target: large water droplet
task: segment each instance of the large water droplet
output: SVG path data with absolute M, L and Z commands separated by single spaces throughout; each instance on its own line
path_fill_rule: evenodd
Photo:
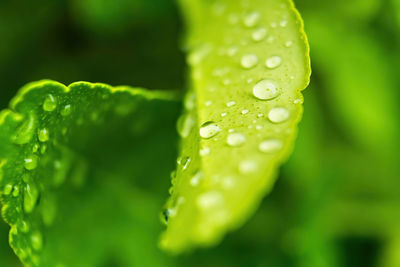
M 39 195 L 39 192 L 37 188 L 34 184 L 28 183 L 24 188 L 24 209 L 26 213 L 28 213 L 32 212 L 36 205 L 37 200 Z
M 245 54 L 241 59 L 241 66 L 246 69 L 248 69 L 252 68 L 256 66 L 258 62 L 258 58 L 257 55 L 253 54 Z
M 264 153 L 273 153 L 279 151 L 281 148 L 282 150 L 283 145 L 282 141 L 281 141 L 277 139 L 270 139 L 262 141 L 259 145 L 259 150 Z
M 281 65 L 282 61 L 281 57 L 277 56 L 273 56 L 269 58 L 268 58 L 265 63 L 266 67 L 270 69 L 272 69 L 276 68 Z
M 227 143 L 229 146 L 236 147 L 243 145 L 246 141 L 246 139 L 244 135 L 240 133 L 232 133 L 227 136 Z
M 49 139 L 49 131 L 45 128 L 43 129 L 41 129 L 38 134 L 38 138 L 40 142 L 47 142 Z
M 271 122 L 276 123 L 280 123 L 286 121 L 289 117 L 290 113 L 289 112 L 286 108 L 281 107 L 277 107 L 272 109 L 271 109 L 268 114 L 268 117 Z
M 56 109 L 57 105 L 55 97 L 53 95 L 49 94 L 46 98 L 43 104 L 43 108 L 45 111 L 49 111 L 50 112 Z
M 25 169 L 29 170 L 33 170 L 37 167 L 38 161 L 38 156 L 34 155 L 31 155 L 31 156 L 25 159 L 24 158 L 24 163 Z
M 261 41 L 266 37 L 267 33 L 267 29 L 262 27 L 263 28 L 259 28 L 253 31 L 252 35 L 252 39 L 255 41 Z
M 221 130 L 219 126 L 214 122 L 210 121 L 203 123 L 201 127 L 200 128 L 200 136 L 203 138 L 207 139 L 212 137 L 218 134 Z
M 244 17 L 243 22 L 246 27 L 252 27 L 256 26 L 260 19 L 260 15 L 259 12 L 254 12 L 256 11 L 249 13 Z
M 279 91 L 275 82 L 271 80 L 266 79 L 259 81 L 253 88 L 253 95 L 257 98 L 263 100 L 269 100 L 274 98 L 278 96 L 279 95 Z

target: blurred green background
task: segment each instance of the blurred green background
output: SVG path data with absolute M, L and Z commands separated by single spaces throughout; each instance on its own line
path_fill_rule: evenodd
M 135 262 L 137 266 L 265 266 L 334 267 L 400 267 L 400 261 L 400 71 L 400 0 L 358 0 L 346 1 L 296 0 L 296 4 L 304 19 L 311 47 L 313 74 L 310 87 L 305 92 L 305 111 L 294 153 L 288 163 L 283 166 L 279 179 L 272 194 L 266 197 L 256 215 L 241 229 L 231 234 L 217 247 L 177 257 L 172 257 L 153 250 L 138 252 L 143 254 Z M 66 84 L 81 80 L 119 85 L 123 84 L 154 89 L 185 89 L 186 64 L 181 47 L 183 25 L 174 0 L 19 0 L 1 0 L 0 5 L 0 107 L 5 108 L 14 94 L 25 83 L 45 78 L 56 80 Z M 135 200 L 148 208 L 138 211 L 154 241 L 162 226 L 156 223 L 146 223 L 166 196 L 159 193 L 166 189 L 142 184 L 134 187 Z M 0 222 L 0 266 L 21 266 L 7 244 L 8 226 Z M 120 252 L 97 266 L 130 266 Z M 132 230 L 131 244 L 125 241 L 126 246 L 134 247 L 149 241 L 148 235 Z

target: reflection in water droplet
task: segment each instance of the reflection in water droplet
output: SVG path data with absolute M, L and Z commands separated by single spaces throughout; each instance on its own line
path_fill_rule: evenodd
M 286 121 L 289 117 L 289 111 L 285 108 L 281 107 L 278 107 L 271 109 L 268 114 L 268 117 L 271 122 L 276 123 L 280 123 Z
M 46 98 L 43 104 L 43 108 L 45 111 L 49 111 L 50 112 L 56 109 L 57 105 L 55 97 L 53 95 L 49 94 Z
M 207 139 L 212 137 L 218 134 L 221 130 L 219 126 L 214 122 L 210 121 L 203 123 L 201 127 L 200 128 L 200 136 L 203 138 Z
M 256 66 L 258 62 L 258 57 L 254 54 L 246 54 L 248 55 L 244 55 L 241 59 L 241 66 L 246 69 L 248 69 L 252 68 Z
M 259 145 L 259 150 L 264 153 L 273 153 L 279 151 L 281 148 L 282 150 L 283 145 L 282 141 L 281 141 L 277 139 L 270 139 L 262 141 Z
M 265 63 L 266 67 L 270 69 L 272 69 L 276 68 L 281 65 L 282 61 L 281 57 L 277 56 L 273 56 L 269 58 L 268 58 Z
M 259 81 L 253 88 L 253 95 L 257 98 L 263 100 L 269 100 L 274 98 L 278 96 L 279 94 L 276 83 L 271 80 L 266 79 Z
M 243 145 L 245 143 L 246 139 L 244 135 L 240 133 L 232 133 L 227 136 L 227 143 L 229 146 L 236 147 Z

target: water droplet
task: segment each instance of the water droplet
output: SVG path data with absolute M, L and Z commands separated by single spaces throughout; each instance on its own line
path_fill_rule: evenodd
M 254 54 L 246 54 L 248 55 L 244 55 L 241 59 L 241 66 L 246 69 L 248 69 L 252 68 L 256 66 L 258 62 L 258 57 Z
M 71 105 L 67 104 L 69 105 L 65 105 L 61 111 L 62 112 L 60 112 L 62 116 L 67 116 L 71 114 L 72 108 L 71 110 Z
M 227 49 L 227 51 L 228 56 L 232 56 L 231 57 L 235 55 L 238 51 L 238 47 L 234 46 L 230 47 Z
M 54 196 L 47 194 L 46 196 L 40 199 L 40 202 L 42 219 L 45 225 L 48 226 L 52 225 L 56 216 L 57 210 L 56 201 L 54 197 Z
M 227 190 L 232 188 L 236 185 L 236 181 L 235 177 L 231 176 L 225 176 L 227 177 L 223 177 L 220 182 L 222 186 L 223 189 Z
M 225 112 L 221 113 L 221 117 L 225 117 L 227 114 L 228 113 Z
M 240 161 L 239 168 L 240 173 L 244 174 L 248 174 L 256 172 L 258 170 L 258 166 L 257 162 L 256 162 L 252 160 L 245 160 L 241 162 Z
M 260 19 L 260 14 L 257 12 L 253 12 L 249 13 L 244 17 L 243 22 L 246 27 L 252 27 L 256 26 Z
M 45 128 L 43 129 L 41 129 L 38 134 L 38 138 L 40 142 L 47 142 L 49 139 L 49 131 Z
M 189 64 L 192 65 L 196 65 L 202 62 L 205 58 L 212 50 L 212 46 L 209 44 L 204 44 L 193 50 L 193 52 L 189 54 L 188 61 Z
M 207 139 L 213 137 L 218 134 L 221 130 L 219 126 L 214 122 L 210 121 L 203 123 L 201 127 L 200 128 L 200 136 L 203 138 Z
M 196 93 L 195 95 L 194 91 L 190 91 L 186 96 L 184 102 L 185 109 L 190 111 L 194 109 L 196 105 Z
M 18 129 L 16 134 L 13 138 L 13 142 L 20 145 L 28 143 L 31 139 L 35 131 L 35 126 L 36 122 L 35 118 L 31 113 L 29 116 L 24 122 Z
M 292 102 L 295 104 L 298 104 L 302 102 L 302 100 L 300 99 L 296 99 Z
M 42 249 L 43 245 L 43 241 L 42 234 L 40 232 L 36 231 L 37 232 L 32 233 L 31 238 L 31 244 L 33 249 L 37 251 L 40 251 Z
M 259 81 L 253 88 L 253 93 L 256 98 L 263 100 L 269 100 L 274 98 L 278 96 L 279 92 L 277 88 L 276 83 L 271 80 L 266 79 Z
M 186 170 L 188 167 L 191 161 L 191 158 L 189 157 L 185 157 L 187 156 L 178 158 L 177 163 L 182 166 L 183 170 Z
M 270 69 L 272 69 L 276 68 L 281 65 L 282 61 L 281 57 L 277 56 L 273 56 L 269 58 L 268 58 L 265 63 L 266 67 Z
M 276 123 L 280 123 L 286 121 L 289 117 L 289 111 L 285 108 L 281 107 L 278 107 L 271 109 L 268 114 L 268 117 L 271 122 Z
M 291 41 L 287 41 L 285 44 L 286 47 L 288 48 L 292 46 L 293 44 L 293 42 Z
M 227 143 L 229 146 L 236 147 L 243 145 L 246 141 L 246 139 L 244 135 L 240 133 L 232 133 L 227 136 Z
M 50 112 L 55 110 L 57 106 L 56 100 L 54 96 L 50 94 L 46 97 L 46 98 L 43 104 L 43 108 L 45 111 L 49 111 Z
M 266 37 L 267 33 L 267 29 L 262 27 L 260 28 L 259 28 L 253 31 L 252 35 L 252 39 L 255 41 L 261 41 Z
M 246 109 L 243 109 L 241 112 L 241 114 L 245 115 L 246 114 L 250 111 Z
M 205 106 L 207 106 L 207 107 L 212 105 L 212 102 L 213 101 L 209 100 L 205 102 Z
M 36 205 L 36 204 L 39 194 L 39 192 L 37 188 L 34 184 L 26 184 L 24 188 L 24 209 L 26 213 L 31 213 Z
M 13 189 L 12 193 L 13 197 L 18 197 L 19 196 L 19 192 L 20 192 L 19 186 L 15 185 L 13 188 Z
M 23 233 L 25 233 L 29 232 L 30 228 L 28 223 L 26 221 L 22 220 L 20 220 L 19 222 L 18 220 L 17 226 L 18 230 Z
M 199 152 L 200 156 L 205 156 L 210 154 L 210 148 L 206 147 L 202 148 Z
M 256 128 L 256 130 L 261 130 L 263 127 L 261 125 L 257 125 Z
M 14 185 L 8 184 L 6 185 L 5 186 L 3 190 L 3 194 L 5 195 L 8 195 L 12 192 L 13 186 Z
M 283 20 L 278 24 L 282 27 L 286 27 L 288 25 L 288 21 L 287 20 Z
M 182 138 L 187 138 L 189 135 L 196 121 L 194 115 L 191 113 L 186 113 L 180 117 L 177 124 L 177 128 L 178 132 Z
M 192 186 L 196 186 L 199 185 L 200 182 L 203 177 L 203 173 L 200 171 L 199 171 L 190 179 L 190 183 Z
M 283 145 L 282 141 L 281 141 L 277 139 L 270 139 L 262 141 L 259 145 L 259 150 L 264 153 L 273 153 L 279 151 L 281 148 L 282 150 Z
M 31 155 L 31 156 L 25 159 L 24 158 L 24 163 L 25 169 L 29 170 L 33 170 L 37 167 L 38 161 L 38 157 L 35 155 Z
M 223 197 L 221 193 L 217 191 L 211 191 L 209 192 L 203 193 L 200 195 L 198 197 L 196 202 L 199 208 L 205 210 L 214 208 L 220 206 L 224 201 Z
M 236 103 L 235 101 L 229 101 L 231 102 L 227 102 L 226 105 L 227 107 L 231 107 L 237 104 Z
M 260 113 L 256 116 L 260 118 L 264 116 L 264 114 Z

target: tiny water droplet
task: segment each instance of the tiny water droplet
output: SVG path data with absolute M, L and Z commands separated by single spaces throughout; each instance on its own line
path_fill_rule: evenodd
M 37 188 L 34 184 L 26 184 L 24 188 L 24 209 L 26 213 L 31 213 L 36 205 L 36 204 L 39 194 L 39 192 Z
M 240 173 L 244 174 L 248 174 L 256 172 L 258 170 L 258 166 L 257 162 L 256 162 L 252 160 L 245 160 L 241 162 L 240 161 L 239 168 Z
M 282 27 L 286 27 L 288 25 L 288 21 L 287 20 L 283 20 L 278 24 Z
M 231 102 L 227 102 L 226 105 L 227 107 L 231 107 L 237 104 L 236 103 L 235 101 L 229 101 Z
M 215 122 L 209 121 L 204 123 L 203 123 L 201 127 L 200 128 L 200 136 L 205 139 L 207 139 L 213 137 L 218 134 L 221 130 L 221 129 Z
M 221 113 L 221 117 L 225 117 L 227 114 L 228 113 L 225 112 Z
M 249 13 L 244 17 L 243 22 L 246 27 L 252 27 L 256 26 L 260 19 L 260 15 L 259 12 L 254 11 L 254 12 Z
M 244 135 L 240 133 L 232 133 L 227 136 L 227 143 L 229 146 L 236 147 L 243 145 L 246 141 L 246 139 Z
M 263 127 L 261 125 L 257 125 L 256 128 L 256 130 L 261 130 Z
M 63 116 L 67 116 L 71 114 L 72 108 L 71 110 L 71 105 L 68 104 L 67 106 L 66 104 L 60 112 L 61 115 Z
M 281 57 L 277 56 L 273 56 L 269 58 L 268 58 L 265 63 L 266 67 L 270 69 L 273 69 L 279 67 L 281 65 L 282 61 Z
M 49 139 L 49 131 L 45 128 L 44 128 L 40 130 L 38 134 L 38 138 L 40 142 L 47 142 Z
M 250 111 L 246 109 L 243 109 L 241 112 L 241 114 L 245 115 L 246 114 Z
M 19 196 L 19 192 L 20 192 L 19 186 L 15 185 L 13 188 L 13 189 L 12 193 L 13 197 L 18 197 Z
M 292 102 L 295 104 L 298 104 L 302 102 L 302 100 L 300 99 L 296 99 Z
M 213 101 L 209 100 L 205 102 L 205 106 L 207 106 L 207 107 L 212 105 L 212 102 Z
M 272 109 L 271 109 L 268 114 L 268 117 L 271 122 L 276 123 L 280 123 L 286 121 L 289 117 L 290 113 L 289 112 L 286 108 L 281 107 L 277 107 Z
M 25 169 L 29 170 L 33 170 L 37 167 L 38 161 L 38 157 L 35 155 L 31 155 L 31 156 L 25 159 L 24 158 L 24 163 Z
M 35 131 L 35 126 L 36 122 L 35 118 L 31 113 L 29 116 L 18 129 L 16 134 L 13 138 L 13 142 L 16 144 L 20 145 L 28 143 L 31 139 Z
M 29 232 L 30 229 L 29 224 L 25 221 L 24 220 L 20 220 L 17 224 L 17 226 L 18 230 L 22 232 L 22 233 L 26 233 Z
M 250 69 L 256 66 L 258 62 L 258 58 L 257 55 L 253 54 L 246 54 L 248 55 L 244 55 L 241 59 L 241 66 L 246 69 Z
M 45 111 L 49 111 L 50 112 L 55 110 L 57 106 L 56 100 L 54 96 L 50 94 L 46 97 L 46 98 L 43 104 L 43 108 Z
M 178 132 L 182 138 L 187 138 L 196 122 L 193 114 L 191 113 L 185 113 L 187 114 L 183 114 L 179 119 L 177 124 L 177 128 Z
M 286 47 L 288 48 L 292 46 L 293 45 L 293 41 L 287 41 L 285 44 Z
M 281 148 L 282 150 L 283 145 L 282 141 L 281 141 L 277 139 L 270 139 L 262 141 L 259 145 L 259 150 L 264 153 L 273 153 L 279 151 Z
M 257 98 L 263 100 L 269 100 L 274 98 L 278 96 L 279 95 L 279 91 L 275 82 L 271 80 L 266 79 L 259 81 L 253 88 L 253 95 Z
M 267 33 L 267 29 L 262 27 L 260 28 L 259 28 L 253 31 L 252 35 L 252 39 L 255 41 L 261 41 L 266 37 Z

